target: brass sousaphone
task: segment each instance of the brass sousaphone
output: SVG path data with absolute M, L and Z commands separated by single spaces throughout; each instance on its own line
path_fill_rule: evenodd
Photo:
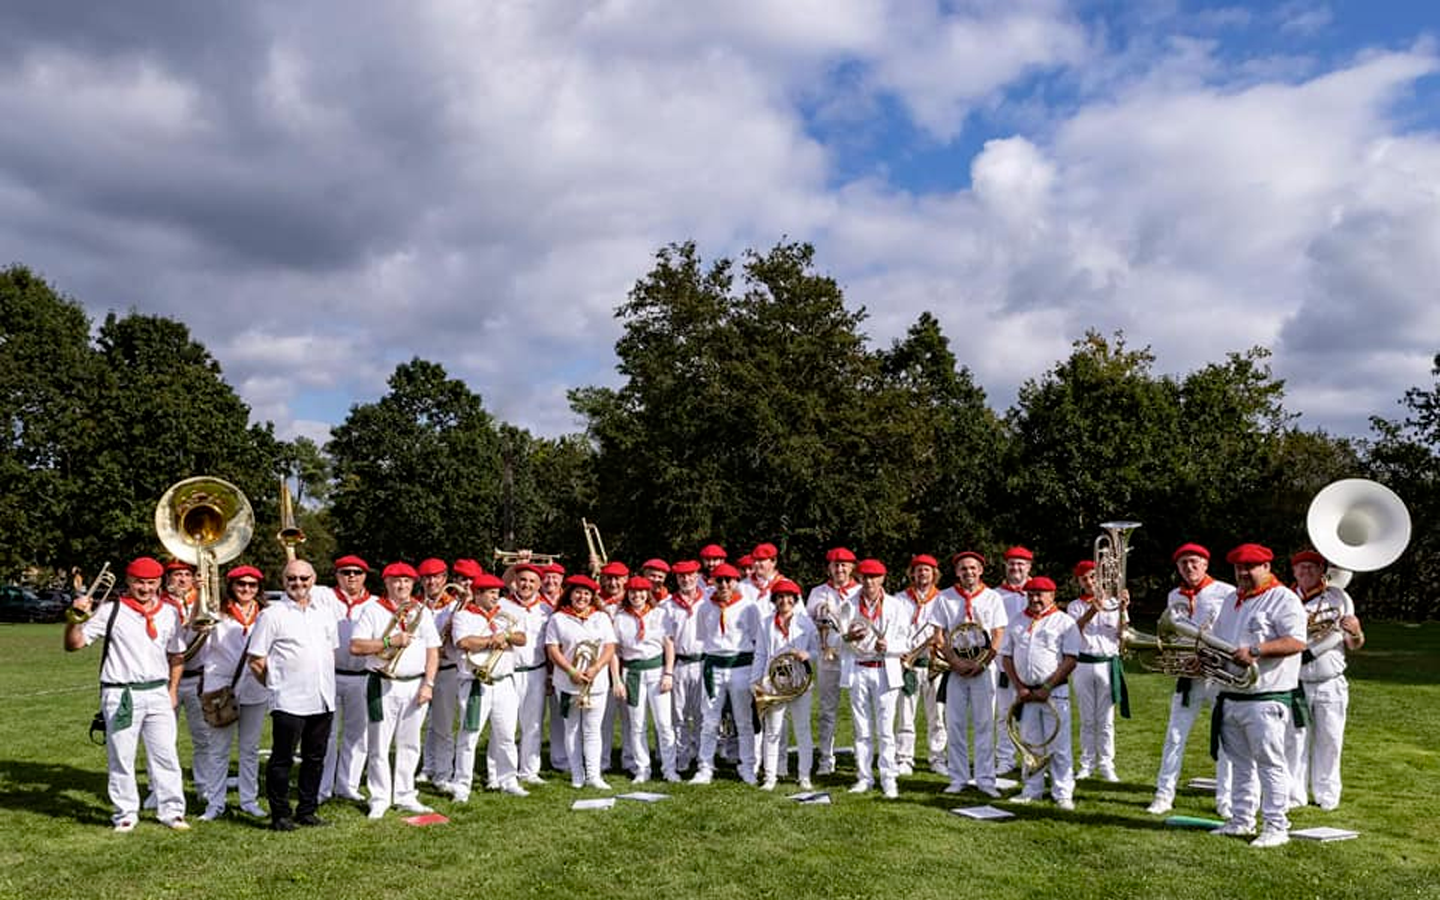
M 196 597 L 187 622 L 194 634 L 185 651 L 187 662 L 200 650 L 218 618 L 221 591 L 219 567 L 242 554 L 253 536 L 255 520 L 249 500 L 234 484 L 214 476 L 197 476 L 175 483 L 163 494 L 155 509 L 155 528 L 160 541 L 172 557 L 196 567 Z

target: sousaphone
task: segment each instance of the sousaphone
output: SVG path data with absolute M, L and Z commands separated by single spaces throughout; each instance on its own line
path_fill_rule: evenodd
M 1367 479 L 1353 478 L 1336 481 L 1322 489 L 1311 502 L 1307 514 L 1307 533 L 1313 547 L 1332 564 L 1327 576 L 1330 583 L 1343 588 L 1353 572 L 1380 570 L 1392 564 L 1406 550 L 1411 534 L 1411 521 L 1407 508 L 1395 493 L 1383 485 Z

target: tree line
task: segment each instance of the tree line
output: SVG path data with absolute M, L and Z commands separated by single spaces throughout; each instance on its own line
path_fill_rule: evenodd
M 488 565 L 494 549 L 534 548 L 581 569 L 587 552 L 580 519 L 596 521 L 612 559 L 685 558 L 713 539 L 737 556 L 761 540 L 779 545 L 782 571 L 808 584 L 821 580 L 823 552 L 841 543 L 901 570 L 912 554 L 978 549 L 992 559 L 1015 542 L 1036 550 L 1036 570 L 1062 576 L 1090 553 L 1102 520 L 1125 518 L 1145 523 L 1132 538 L 1130 586 L 1140 610 L 1158 611 L 1174 578 L 1168 554 L 1183 541 L 1199 541 L 1220 554 L 1238 542 L 1258 539 L 1284 555 L 1306 545 L 1304 514 L 1313 495 L 1337 477 L 1373 477 L 1400 493 L 1418 524 L 1440 507 L 1440 354 L 1435 385 L 1405 392 L 1399 418 L 1374 417 L 1368 439 L 1298 428 L 1263 347 L 1243 349 L 1181 376 L 1157 374 L 1151 351 L 1091 330 L 1074 341 L 1070 355 L 1021 387 L 1014 407 L 996 412 L 966 363 L 998 348 L 952 342 L 929 312 L 888 346 L 875 346 L 863 329 L 868 313 L 846 305 L 840 285 L 817 269 L 812 246 L 793 242 L 706 262 L 692 242 L 665 246 L 615 311 L 624 328 L 616 346 L 620 387 L 577 387 L 569 395 L 586 431 L 549 439 L 493 418 L 476 393 L 436 362 L 416 358 L 396 366 L 383 397 L 353 406 L 326 443 L 278 440 L 270 423 L 256 424 L 214 359 L 181 322 L 158 316 L 110 313 L 96 329 L 82 308 L 22 265 L 0 270 L 0 412 L 7 428 L 0 456 L 0 577 L 96 570 L 101 562 L 156 552 L 153 507 L 168 485 L 193 474 L 215 474 L 236 483 L 252 501 L 259 525 L 245 559 L 278 572 L 278 483 L 284 477 L 297 489 L 305 555 L 324 572 L 337 549 L 383 560 L 473 557 Z M 1438 611 L 1427 586 L 1440 557 L 1435 536 L 1418 527 L 1406 554 L 1386 571 L 1357 577 L 1351 591 L 1367 614 L 1428 619 Z

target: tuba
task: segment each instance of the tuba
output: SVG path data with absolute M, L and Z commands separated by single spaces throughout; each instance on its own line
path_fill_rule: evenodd
M 793 651 L 785 651 L 774 656 L 770 661 L 762 682 L 750 686 L 754 696 L 755 712 L 762 717 L 772 706 L 788 703 L 802 696 L 811 686 L 813 675 L 810 666 Z
M 498 613 L 492 625 L 492 636 L 504 636 L 507 640 L 500 646 L 486 650 L 466 652 L 465 657 L 476 677 L 481 683 L 488 685 L 495 683 L 493 677 L 495 669 L 510 646 L 509 636 L 521 622 L 513 616 L 503 611 Z
M 197 476 L 177 482 L 166 491 L 157 504 L 155 512 L 155 527 L 159 539 L 173 557 L 196 567 L 196 597 L 188 619 L 189 626 L 197 633 L 185 650 L 184 657 L 188 662 L 202 647 L 218 617 L 221 594 L 219 566 L 239 556 L 250 542 L 254 529 L 254 515 L 248 499 L 234 484 L 214 476 Z
M 1411 537 L 1411 518 L 1402 500 L 1389 488 L 1368 479 L 1351 478 L 1333 482 L 1316 495 L 1308 508 L 1306 520 L 1308 537 L 1315 549 L 1332 564 L 1326 581 L 1343 589 L 1353 571 L 1375 571 L 1389 566 L 1405 551 Z

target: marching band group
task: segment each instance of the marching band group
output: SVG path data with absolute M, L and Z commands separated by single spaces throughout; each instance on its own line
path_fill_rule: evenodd
M 902 591 L 890 593 L 884 564 L 836 547 L 826 555 L 827 580 L 807 593 L 777 570 L 777 547 L 764 542 L 733 566 L 717 544 L 675 565 L 650 559 L 634 574 L 620 561 L 597 566 L 597 578 L 523 560 L 498 577 L 471 560 L 390 563 L 380 572 L 383 594 L 368 593 L 369 563 L 351 554 L 335 560 L 336 586 L 318 586 L 310 563 L 292 559 L 284 568 L 285 597 L 261 604 L 262 573 L 248 564 L 227 571 L 222 609 L 214 622 L 195 620 L 193 568 L 143 557 L 128 564 L 123 595 L 102 606 L 82 595 L 63 637 L 68 651 L 102 639 L 101 692 L 115 830 L 132 831 L 142 808 L 134 768 L 138 742 L 145 742 L 156 814 L 169 828 L 188 829 L 176 735 L 177 709 L 182 707 L 193 746 L 193 782 L 208 822 L 226 813 L 231 745 L 239 745 L 238 807 L 282 830 L 326 824 L 316 812 L 331 797 L 365 803 L 373 820 L 393 809 L 428 814 L 418 782 L 465 804 L 475 789 L 481 737 L 486 730 L 482 787 L 523 798 L 542 778 L 543 722 L 550 713 L 549 764 L 576 786 L 605 790 L 618 718 L 622 770 L 635 781 L 711 783 L 719 762 L 734 759 L 739 779 L 769 792 L 788 774 L 787 728 L 798 750 L 794 775 L 801 791 L 836 770 L 835 728 L 845 690 L 853 727 L 855 781 L 849 791 L 895 798 L 918 758 L 949 781 L 943 791 L 1001 797 L 999 776 L 1020 766 L 1021 787 L 1008 801 L 1028 804 L 1048 794 L 1060 809 L 1074 809 L 1076 779 L 1115 781 L 1114 714 L 1129 715 L 1121 658 L 1127 647 L 1126 597 L 1097 597 L 1095 562 L 1075 566 L 1076 598 L 1060 607 L 1056 582 L 1030 573 L 1034 554 L 1019 545 L 1006 551 L 1000 584 L 986 585 L 984 556 L 963 550 L 948 560 L 955 581 L 942 590 L 937 558 L 914 556 Z M 1173 553 L 1180 584 L 1169 595 L 1166 618 L 1191 628 L 1190 656 L 1209 660 L 1179 676 L 1170 707 L 1151 815 L 1171 811 L 1188 734 L 1202 709 L 1210 707 L 1219 834 L 1255 835 L 1255 847 L 1288 841 L 1288 810 L 1313 798 L 1323 810 L 1339 804 L 1341 750 L 1348 698 L 1344 655 L 1365 641 L 1348 594 L 1325 581 L 1326 561 L 1313 550 L 1292 556 L 1293 589 L 1277 580 L 1268 548 L 1244 543 L 1227 554 L 1236 585 L 1209 576 L 1209 550 L 1191 542 Z M 268 810 L 260 806 L 260 739 L 267 712 L 273 739 L 264 784 Z M 1072 763 L 1072 697 L 1079 724 L 1078 770 Z M 298 803 L 291 809 L 290 777 L 298 752 Z

